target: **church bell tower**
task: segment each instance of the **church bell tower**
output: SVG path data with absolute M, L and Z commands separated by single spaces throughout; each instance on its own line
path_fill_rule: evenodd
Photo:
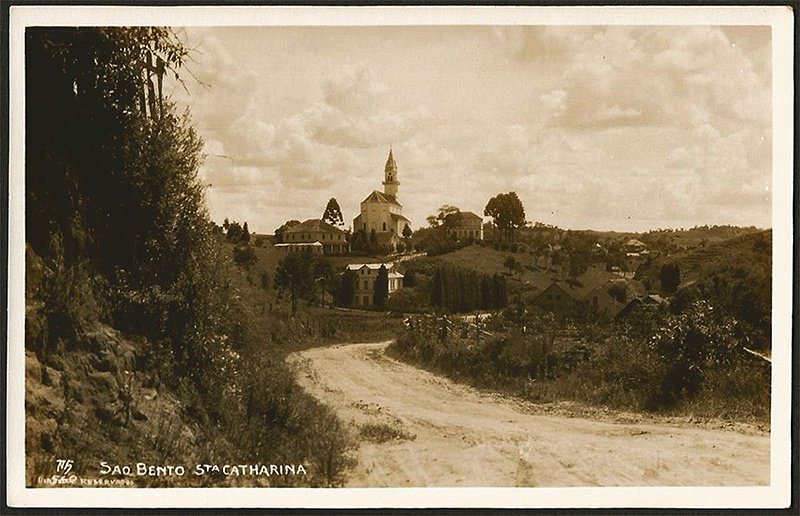
M 391 146 L 385 167 L 385 177 L 383 182 L 384 188 L 384 193 L 393 197 L 397 197 L 399 184 L 397 166 L 394 159 Z

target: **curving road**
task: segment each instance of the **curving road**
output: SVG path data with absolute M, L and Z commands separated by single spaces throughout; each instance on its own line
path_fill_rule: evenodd
M 347 487 L 470 486 L 674 486 L 769 485 L 769 434 L 705 428 L 685 423 L 641 422 L 619 422 L 541 413 L 537 406 L 483 393 L 389 358 L 383 352 L 388 343 L 344 345 L 306 350 L 290 356 L 302 385 L 316 397 L 334 408 L 356 435 L 368 425 L 388 431 L 389 441 L 363 439 L 358 452 L 359 463 L 352 473 Z

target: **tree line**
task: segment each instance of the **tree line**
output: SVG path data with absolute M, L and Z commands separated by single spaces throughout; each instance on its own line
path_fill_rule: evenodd
M 431 303 L 434 307 L 456 312 L 467 312 L 478 309 L 487 310 L 501 308 L 507 305 L 507 288 L 505 276 L 499 274 L 489 275 L 481 274 L 475 271 L 449 266 L 440 266 L 434 273 L 431 280 Z

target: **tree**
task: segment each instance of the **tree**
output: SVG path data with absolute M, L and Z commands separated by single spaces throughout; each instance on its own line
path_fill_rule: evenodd
M 408 224 L 405 224 L 402 232 L 402 236 L 405 238 L 410 238 L 413 234 L 413 232 Z
M 285 231 L 290 228 L 300 224 L 302 222 L 293 219 L 287 221 L 274 231 L 275 238 L 277 243 L 283 243 L 283 238 L 282 236 Z
M 245 244 L 249 244 L 250 240 L 250 233 L 247 222 L 245 222 L 242 228 L 242 232 L 240 241 Z
M 364 253 L 367 251 L 368 243 L 367 234 L 364 229 L 358 229 L 353 233 L 351 241 L 351 248 L 352 252 L 357 253 Z
M 384 308 L 388 295 L 388 285 L 389 287 L 388 271 L 383 263 L 378 271 L 374 287 L 374 293 L 375 305 L 379 308 Z
M 325 292 L 330 286 L 331 282 L 334 277 L 334 272 L 333 268 L 328 261 L 327 261 L 318 257 L 313 260 L 312 269 L 313 278 L 312 293 L 312 297 L 316 297 L 316 294 L 319 293 L 320 299 L 320 303 L 324 303 Z
M 660 272 L 660 280 L 661 290 L 665 293 L 670 294 L 675 292 L 680 284 L 680 270 L 678 265 L 674 263 L 667 263 L 662 266 Z
M 340 227 L 344 226 L 344 222 L 341 210 L 339 205 L 335 198 L 331 198 L 328 202 L 324 211 L 322 218 L 322 220 L 334 226 Z
M 347 307 L 351 306 L 354 300 L 357 279 L 357 275 L 354 270 L 346 269 L 341 277 L 336 290 L 335 299 L 336 304 Z
M 257 258 L 253 249 L 252 246 L 239 244 L 234 246 L 233 253 L 235 263 L 241 267 L 248 269 L 257 262 Z
M 237 243 L 241 242 L 243 233 L 243 228 L 238 222 L 234 221 L 230 223 L 226 235 L 228 241 L 232 243 Z
M 524 208 L 516 193 L 512 191 L 508 193 L 501 193 L 490 199 L 485 208 L 484 215 L 492 217 L 503 238 L 509 241 L 513 241 L 515 237 L 515 233 L 517 229 L 525 225 L 525 213 Z
M 505 260 L 504 262 L 504 266 L 509 269 L 509 272 L 512 273 L 517 270 L 520 266 L 521 265 L 516 259 L 514 256 L 509 255 Z
M 298 253 L 291 253 L 284 258 L 279 264 L 276 270 L 274 281 L 275 287 L 281 291 L 288 291 L 292 302 L 292 313 L 295 314 L 297 310 L 297 299 L 305 296 L 312 288 L 313 283 L 312 276 L 312 268 L 313 258 L 311 254 L 307 252 L 302 252 Z
M 507 290 L 505 278 L 502 275 L 495 273 L 492 278 L 493 288 L 493 292 L 492 296 L 494 300 L 495 306 L 497 308 L 501 308 L 507 305 Z

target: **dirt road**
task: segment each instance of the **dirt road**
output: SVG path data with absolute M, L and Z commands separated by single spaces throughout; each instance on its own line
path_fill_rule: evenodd
M 689 424 L 668 424 L 656 422 L 624 423 L 558 415 L 543 415 L 535 406 L 476 391 L 392 359 L 382 353 L 387 343 L 345 345 L 307 350 L 289 357 L 305 389 L 335 409 L 356 434 L 370 430 L 358 451 L 359 463 L 352 473 L 348 487 L 469 486 L 670 486 L 765 485 L 769 483 L 769 435 L 703 428 Z M 393 438 L 383 443 L 380 436 Z

